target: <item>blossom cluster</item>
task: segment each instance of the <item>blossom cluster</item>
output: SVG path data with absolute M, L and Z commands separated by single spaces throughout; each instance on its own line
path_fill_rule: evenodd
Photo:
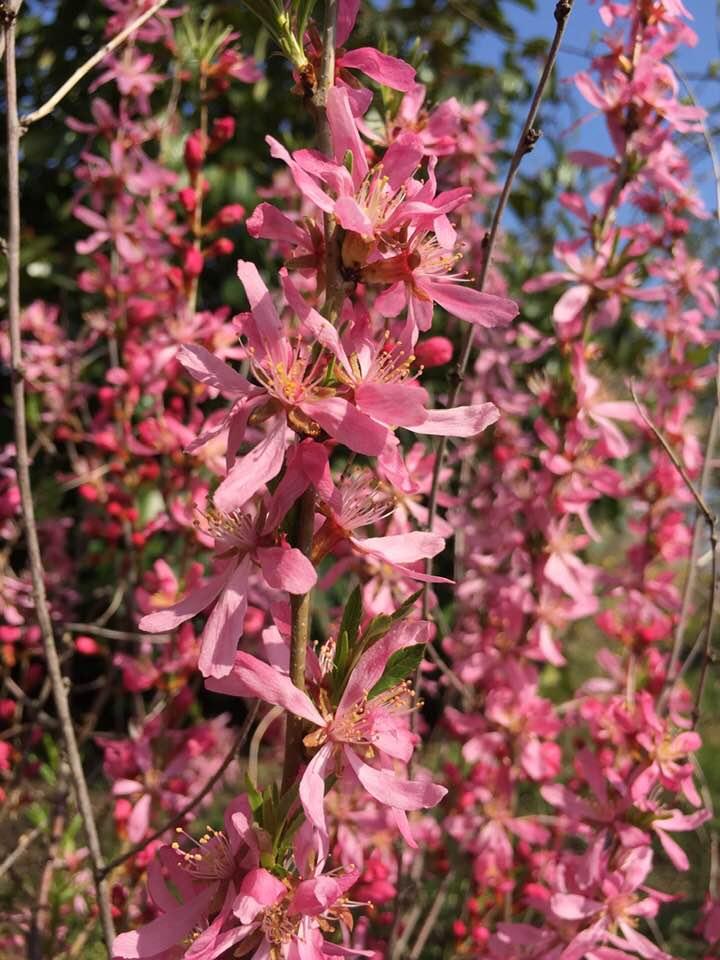
M 268 182 L 252 204 L 222 203 L 216 184 L 242 121 L 223 109 L 235 85 L 263 85 L 263 71 L 230 29 L 165 6 L 103 63 L 91 87 L 90 120 L 67 121 L 84 140 L 72 213 L 87 233 L 78 244 L 83 320 L 71 328 L 53 303 L 35 302 L 22 315 L 36 464 L 53 463 L 55 515 L 39 521 L 51 610 L 75 684 L 81 741 L 101 756 L 117 856 L 110 874 L 115 960 L 377 957 L 419 956 L 428 937 L 407 890 L 430 911 L 455 953 L 491 960 L 664 960 L 672 955 L 658 937 L 661 908 L 677 896 L 650 872 L 663 863 L 689 870 L 688 837 L 712 817 L 698 774 L 698 707 L 683 680 L 692 666 L 686 636 L 699 617 L 704 543 L 692 526 L 692 494 L 648 425 L 648 415 L 698 485 L 704 461 L 696 427 L 700 394 L 714 378 L 710 321 L 718 308 L 717 274 L 695 255 L 688 234 L 704 213 L 680 140 L 703 129 L 704 112 L 684 102 L 668 58 L 697 39 L 680 0 L 601 1 L 607 48 L 574 85 L 607 129 L 607 151 L 569 153 L 582 184 L 558 197 L 569 233 L 555 242 L 553 269 L 516 280 L 509 235 L 488 272 L 486 223 L 500 188 L 487 104 L 435 99 L 408 62 L 373 47 L 353 45 L 360 0 L 340 0 L 331 31 L 311 3 L 247 3 L 286 58 L 291 109 L 312 118 L 318 135 L 300 147 L 287 126 L 265 137 Z M 32 784 L 63 776 L 38 760 L 53 720 L 25 556 L 12 446 L 0 452 L 0 644 L 10 680 L 0 698 L 0 790 L 9 810 L 32 805 Z M 85 851 L 70 840 L 48 869 L 75 876 L 73 898 L 59 898 L 56 942 L 69 943 L 73 917 L 96 909 Z M 718 891 L 711 890 L 692 936 L 709 957 L 720 939 Z M 451 364 L 469 330 L 476 350 L 458 405 L 448 406 Z M 36 923 L 27 911 L 0 925 L 0 951 L 21 948 Z M 143 10 L 143 0 L 104 0 L 112 37 Z M 230 273 L 243 310 L 234 315 L 213 287 Z M 450 439 L 447 462 L 438 451 L 438 438 Z M 217 825 L 195 832 L 198 815 Z

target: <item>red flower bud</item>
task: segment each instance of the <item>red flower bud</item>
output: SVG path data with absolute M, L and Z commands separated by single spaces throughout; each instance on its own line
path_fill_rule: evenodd
M 443 336 L 433 336 L 422 341 L 416 344 L 414 351 L 417 362 L 426 368 L 438 367 L 447 363 L 451 360 L 453 354 L 453 346 L 451 341 L 447 338 Z
M 228 238 L 218 238 L 212 245 L 208 252 L 213 256 L 222 256 L 232 254 L 234 247 L 233 241 Z
M 185 275 L 194 278 L 199 276 L 202 272 L 204 260 L 202 252 L 197 247 L 191 247 L 186 250 L 183 261 L 183 271 Z
M 178 192 L 178 199 L 187 214 L 191 214 L 195 211 L 197 204 L 197 191 L 192 187 L 185 187 Z
M 100 653 L 101 649 L 96 640 L 88 636 L 83 635 L 76 637 L 74 645 L 77 652 L 84 655 L 96 655 Z
M 223 207 L 221 209 L 213 219 L 213 224 L 220 226 L 229 226 L 243 221 L 245 209 L 241 204 L 231 204 Z
M 219 145 L 228 141 L 234 136 L 235 130 L 235 121 L 233 117 L 227 116 L 215 119 L 212 129 L 212 139 Z
M 467 928 L 465 923 L 461 919 L 457 919 L 453 921 L 452 928 L 454 936 L 458 939 L 463 939 L 467 934 Z
M 202 166 L 205 158 L 205 145 L 203 142 L 203 136 L 201 130 L 197 130 L 188 136 L 185 144 L 184 157 L 187 169 L 192 173 L 197 173 Z

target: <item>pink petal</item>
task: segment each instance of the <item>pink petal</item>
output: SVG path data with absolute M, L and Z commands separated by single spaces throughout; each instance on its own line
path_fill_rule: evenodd
M 389 146 L 382 160 L 383 174 L 388 177 L 389 185 L 392 190 L 398 190 L 413 174 L 421 162 L 424 152 L 421 138 L 415 134 L 404 132 Z
M 165 913 L 138 930 L 121 934 L 115 938 L 112 948 L 112 955 L 123 960 L 151 960 L 183 941 L 206 912 L 216 892 L 217 884 L 211 884 L 190 902 Z
M 266 141 L 270 147 L 270 151 L 272 156 L 285 162 L 288 166 L 298 188 L 303 194 L 324 212 L 331 213 L 333 209 L 333 200 L 324 192 L 313 178 L 301 168 L 299 164 L 294 160 L 283 145 L 268 135 Z
M 369 170 L 364 147 L 359 135 L 355 121 L 351 111 L 346 88 L 335 85 L 330 88 L 327 97 L 327 115 L 331 130 L 335 159 L 339 164 L 343 164 L 346 153 L 350 152 L 353 158 L 352 171 L 352 179 L 355 186 L 359 186 Z
M 339 0 L 338 7 L 336 34 L 336 46 L 340 47 L 344 46 L 356 22 L 360 6 L 360 0 Z
M 266 436 L 252 451 L 236 461 L 228 475 L 215 492 L 214 501 L 221 510 L 228 513 L 243 506 L 260 488 L 279 473 L 283 464 L 286 442 L 286 422 L 284 414 L 271 418 L 268 422 L 269 430 Z
M 246 554 L 238 564 L 221 593 L 205 626 L 202 636 L 198 666 L 203 676 L 221 677 L 227 675 L 232 669 L 238 642 L 242 636 L 247 604 L 248 581 L 250 566 L 250 558 Z
M 469 286 L 446 278 L 426 278 L 417 285 L 428 292 L 434 301 L 453 315 L 469 322 L 487 327 L 503 326 L 508 324 L 519 314 L 519 308 L 514 301 L 494 295 L 480 292 Z
M 247 219 L 246 224 L 248 232 L 252 237 L 276 240 L 301 245 L 306 241 L 306 234 L 291 220 L 276 207 L 268 203 L 261 203 L 255 209 L 251 217 Z
M 287 591 L 293 594 L 304 594 L 311 590 L 317 580 L 316 570 L 308 558 L 297 548 L 272 547 L 270 548 L 259 548 L 256 552 L 266 581 L 271 587 Z
M 230 367 L 203 347 L 192 345 L 185 345 L 180 347 L 177 357 L 188 372 L 197 380 L 229 396 L 245 395 L 253 391 L 253 387 L 246 378 L 237 373 Z
M 449 409 L 442 409 L 426 411 L 426 417 L 422 423 L 412 426 L 413 432 L 429 435 L 435 435 L 461 437 L 473 437 L 478 435 L 499 419 L 499 410 L 492 402 L 468 406 L 460 406 Z
M 327 830 L 324 807 L 325 779 L 330 768 L 334 749 L 333 744 L 325 743 L 310 761 L 301 777 L 299 788 L 299 797 L 304 811 L 310 822 L 316 827 L 320 834 L 323 847 L 327 842 Z
M 295 715 L 303 718 L 318 726 L 324 726 L 325 722 L 322 716 L 307 695 L 298 689 L 287 676 L 252 655 L 239 651 L 236 655 L 231 674 L 220 678 L 209 678 L 206 682 L 206 687 L 212 691 L 240 697 L 256 697 L 268 703 L 282 707 Z
M 662 830 L 655 831 L 667 855 L 675 867 L 679 870 L 684 871 L 689 869 L 689 861 L 686 854 L 676 841 L 675 841 Z
M 429 532 L 413 531 L 413 532 L 382 537 L 367 538 L 362 540 L 351 538 L 351 542 L 357 547 L 364 552 L 370 553 L 390 563 L 411 563 L 420 559 L 434 557 L 444 549 L 445 541 L 443 537 Z
M 382 85 L 408 93 L 415 85 L 415 69 L 400 59 L 384 54 L 373 48 L 365 48 L 357 48 L 343 55 L 338 61 L 338 65 L 346 69 L 357 69 L 378 82 Z
M 360 411 L 343 398 L 336 396 L 311 403 L 300 404 L 301 409 L 316 421 L 328 434 L 356 452 L 370 456 L 378 456 L 385 447 L 387 436 L 387 429 Z
M 145 835 L 150 823 L 150 818 L 152 799 L 151 795 L 146 792 L 138 801 L 135 805 L 128 820 L 128 837 L 131 843 L 138 843 Z
M 552 896 L 550 903 L 553 912 L 558 918 L 569 920 L 578 920 L 592 916 L 600 911 L 603 905 L 600 903 L 582 896 L 568 893 L 557 893 Z
M 178 602 L 162 610 L 143 616 L 139 622 L 139 629 L 152 633 L 170 632 L 181 624 L 204 611 L 216 598 L 224 586 L 232 571 L 232 567 L 228 567 L 225 571 L 218 575 L 209 579 L 204 586 L 194 589 Z
M 366 212 L 361 208 L 353 197 L 341 197 L 336 203 L 334 209 L 334 215 L 340 225 L 346 230 L 354 232 L 368 238 L 374 237 L 374 227 Z
M 364 763 L 351 747 L 344 747 L 344 754 L 358 779 L 367 792 L 382 804 L 404 810 L 416 810 L 434 807 L 448 794 L 446 788 L 429 782 L 403 780 L 390 773 L 376 769 Z
M 284 333 L 283 327 L 267 288 L 262 280 L 256 267 L 252 262 L 238 261 L 237 268 L 237 275 L 243 284 L 256 326 L 259 335 L 269 353 L 275 357 L 275 346 L 283 340 Z
M 399 624 L 391 629 L 385 636 L 370 647 L 361 657 L 351 673 L 337 709 L 337 715 L 341 716 L 356 704 L 368 693 L 381 677 L 388 659 L 397 651 L 408 646 L 425 643 L 429 640 L 429 624 L 425 621 L 413 621 Z
M 572 322 L 585 307 L 589 299 L 592 292 L 591 288 L 584 285 L 570 287 L 559 299 L 555 305 L 553 312 L 553 318 L 554 322 L 560 325 Z
M 427 420 L 429 415 L 424 406 L 428 399 L 427 391 L 412 381 L 402 383 L 386 383 L 376 382 L 362 383 L 355 389 L 355 401 L 358 408 L 380 422 L 388 425 L 417 428 Z
M 243 925 L 252 923 L 263 909 L 273 904 L 287 893 L 287 889 L 281 881 L 268 871 L 262 868 L 258 868 L 247 873 L 241 883 L 238 895 L 233 904 L 233 913 Z
M 302 881 L 296 888 L 290 907 L 293 912 L 304 915 L 317 916 L 335 904 L 342 896 L 345 890 L 353 884 L 343 885 L 340 880 L 330 876 L 322 875 L 315 878 Z M 359 875 L 359 871 L 354 871 L 352 875 L 356 880 Z

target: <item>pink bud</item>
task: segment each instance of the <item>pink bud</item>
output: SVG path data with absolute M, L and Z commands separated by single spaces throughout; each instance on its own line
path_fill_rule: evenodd
M 223 207 L 221 209 L 213 219 L 213 223 L 222 226 L 229 226 L 243 221 L 245 209 L 241 204 L 231 204 Z
M 197 173 L 202 166 L 205 158 L 205 148 L 201 131 L 197 130 L 188 136 L 185 144 L 184 157 L 186 166 L 191 173 Z
M 7 698 L 0 700 L 0 721 L 7 723 L 11 721 L 15 715 L 16 705 L 12 699 Z
M 74 645 L 77 652 L 87 656 L 96 655 L 102 651 L 96 640 L 89 636 L 81 635 L 76 637 Z
M 185 275 L 193 278 L 197 277 L 202 273 L 204 260 L 202 252 L 197 247 L 191 247 L 186 250 L 183 262 L 183 271 Z
M 467 933 L 467 928 L 465 923 L 461 919 L 457 919 L 453 922 L 452 927 L 454 936 L 458 939 L 461 939 L 465 937 Z
M 232 253 L 234 249 L 234 243 L 228 238 L 218 238 L 212 245 L 209 252 L 214 256 L 219 256 L 228 255 Z
M 178 200 L 188 214 L 192 214 L 195 210 L 197 205 L 197 194 L 195 189 L 191 187 L 182 188 L 178 193 Z
M 417 362 L 426 368 L 438 367 L 447 363 L 451 360 L 453 354 L 453 346 L 450 340 L 443 336 L 434 336 L 420 342 L 415 346 L 414 351 Z
M 235 130 L 235 121 L 233 117 L 227 116 L 215 119 L 212 129 L 212 138 L 218 145 L 228 141 L 234 136 Z

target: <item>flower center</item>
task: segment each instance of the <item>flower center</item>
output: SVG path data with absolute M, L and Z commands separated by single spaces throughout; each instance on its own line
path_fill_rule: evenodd
M 287 911 L 288 901 L 284 899 L 279 902 L 270 906 L 264 910 L 261 925 L 262 930 L 267 940 L 272 944 L 284 944 L 289 943 L 293 936 L 297 932 L 301 919 L 299 915 L 289 915 Z
M 234 860 L 228 839 L 224 833 L 207 826 L 207 832 L 197 841 L 186 833 L 181 827 L 176 828 L 176 833 L 182 835 L 188 839 L 192 845 L 191 851 L 183 851 L 177 841 L 173 843 L 172 847 L 179 857 L 180 865 L 195 878 L 206 880 L 227 880 L 233 875 L 235 867 Z

